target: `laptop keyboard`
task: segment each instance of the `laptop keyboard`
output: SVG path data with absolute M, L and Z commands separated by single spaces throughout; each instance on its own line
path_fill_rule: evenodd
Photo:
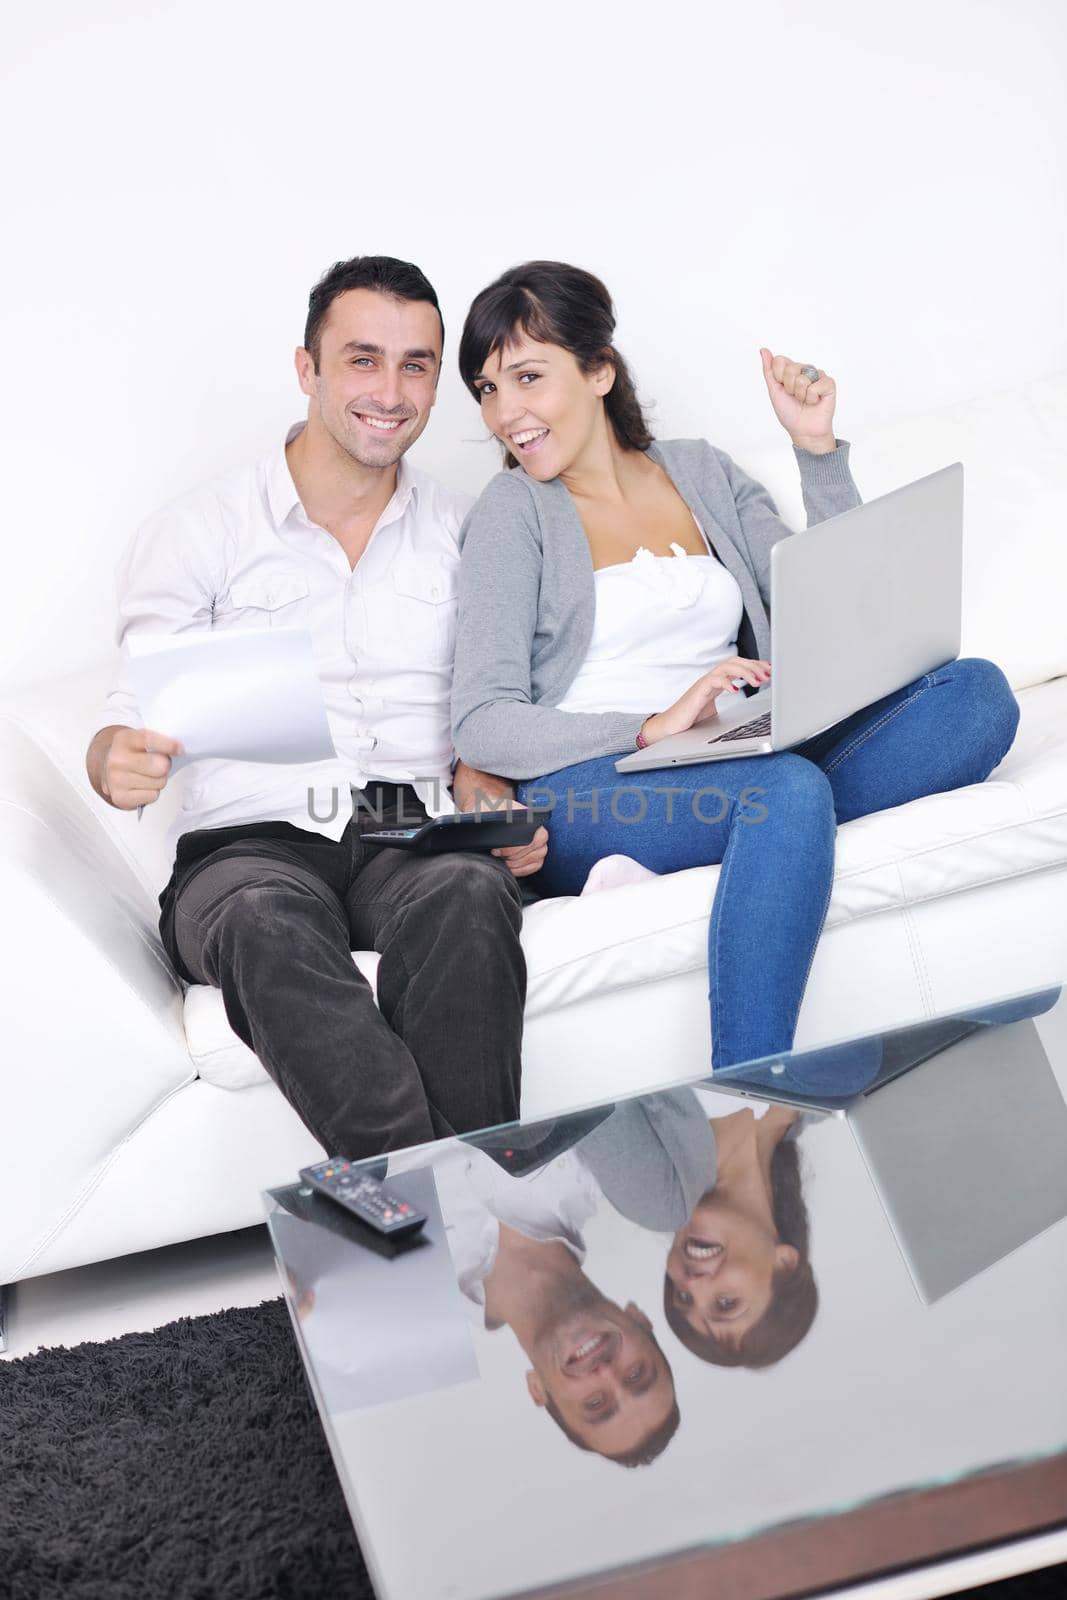
M 726 732 L 715 737 L 707 742 L 727 742 L 755 737 L 769 733 L 771 724 L 771 714 L 769 711 L 752 720 L 732 728 Z

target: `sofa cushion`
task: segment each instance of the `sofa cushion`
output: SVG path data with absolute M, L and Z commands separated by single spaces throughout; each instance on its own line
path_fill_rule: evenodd
M 199 1077 L 220 1087 L 234 1089 L 249 1087 L 267 1080 L 268 1075 L 253 1052 L 238 1038 L 229 1025 L 219 991 L 202 985 L 192 985 L 187 991 L 185 1003 L 185 1025 L 189 1050 Z M 355 965 L 375 990 L 379 955 L 375 952 L 356 952 L 353 957 Z
M 838 830 L 834 884 L 826 929 L 1023 874 L 1067 867 L 1067 681 L 1066 677 L 1019 693 L 1021 721 L 1014 745 L 1003 763 L 985 783 L 930 796 L 847 823 Z M 720 868 L 696 868 L 587 896 L 546 900 L 526 909 L 522 938 L 528 966 L 527 1018 L 603 993 L 705 968 L 707 927 Z M 238 1088 L 261 1081 L 265 1075 L 256 1058 L 229 1030 L 218 992 L 197 986 L 186 998 L 186 1028 L 191 1054 L 201 1076 L 223 1087 Z M 373 981 L 378 958 L 362 951 L 355 956 L 357 966 Z
M 865 502 L 958 460 L 964 465 L 964 534 L 961 656 L 984 656 L 999 664 L 1016 690 L 1067 673 L 1067 628 L 1063 624 L 1062 598 L 1067 589 L 1067 373 L 1038 379 L 1011 391 L 991 394 L 867 429 L 851 428 L 845 416 L 838 420 L 838 433 L 850 439 L 850 466 Z M 806 526 L 794 453 L 786 441 L 770 448 L 733 452 L 742 467 L 768 487 L 784 519 L 796 529 Z

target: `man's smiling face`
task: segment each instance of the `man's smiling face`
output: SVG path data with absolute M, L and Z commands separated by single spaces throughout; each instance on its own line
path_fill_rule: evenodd
M 360 288 L 343 292 L 332 301 L 320 330 L 317 370 L 311 352 L 297 352 L 301 386 L 331 437 L 352 459 L 369 468 L 389 468 L 410 448 L 426 426 L 435 398 L 442 351 L 441 318 L 429 302 L 399 300 L 372 289 Z
M 539 1407 L 551 1402 L 568 1431 L 597 1453 L 614 1457 L 632 1451 L 663 1425 L 675 1402 L 672 1372 L 652 1333 L 650 1320 L 632 1302 L 623 1310 L 598 1295 L 595 1303 L 564 1318 L 538 1338 L 534 1369 L 526 1375 L 529 1393 Z

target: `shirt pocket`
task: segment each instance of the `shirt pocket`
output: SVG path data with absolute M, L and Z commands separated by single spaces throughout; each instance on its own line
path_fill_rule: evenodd
M 408 649 L 427 650 L 436 663 L 450 662 L 454 654 L 458 595 L 458 562 L 449 562 L 435 556 L 418 558 L 398 558 L 393 564 L 392 581 L 399 623 L 397 643 Z
M 303 575 L 292 573 L 275 573 L 236 581 L 229 586 L 229 606 L 215 612 L 215 624 L 261 628 L 303 626 L 308 620 L 309 583 Z

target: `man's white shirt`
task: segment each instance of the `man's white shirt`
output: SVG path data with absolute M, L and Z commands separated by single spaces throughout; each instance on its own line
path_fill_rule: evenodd
M 596 1180 L 574 1150 L 563 1152 L 543 1166 L 519 1177 L 508 1173 L 477 1147 L 456 1138 L 435 1143 L 431 1156 L 433 1176 L 446 1234 L 460 1289 L 475 1306 L 485 1307 L 485 1280 L 496 1261 L 501 1222 L 534 1241 L 563 1243 L 580 1265 L 585 1261 L 584 1226 L 597 1211 L 601 1196 Z M 426 1164 L 426 1147 L 389 1155 L 388 1176 L 394 1176 Z
M 453 762 L 450 701 L 456 622 L 460 528 L 474 498 L 447 488 L 400 459 L 396 488 L 354 570 L 337 540 L 307 518 L 281 445 L 251 466 L 233 472 L 173 502 L 144 522 L 127 548 L 117 573 L 120 648 L 133 633 L 175 633 L 224 628 L 308 627 L 338 760 L 287 766 L 212 759 L 191 763 L 185 774 L 182 810 L 168 842 L 193 829 L 277 820 L 339 840 L 353 810 L 350 790 L 374 780 L 413 784 L 431 816 L 454 810 L 448 790 Z M 116 683 L 94 726 L 145 726 L 128 679 L 124 653 Z M 306 426 L 298 422 L 287 432 L 286 445 Z

